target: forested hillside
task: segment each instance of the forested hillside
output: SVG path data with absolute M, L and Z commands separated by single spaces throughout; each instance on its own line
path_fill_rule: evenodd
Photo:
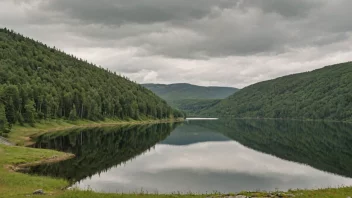
M 242 89 L 233 95 L 222 101 L 216 105 L 202 112 L 203 115 L 214 116 L 229 116 L 241 118 L 247 117 L 272 118 L 314 119 L 320 119 L 346 121 L 352 121 L 352 62 L 339 64 L 325 67 L 314 71 L 291 75 L 255 84 Z
M 228 87 L 208 87 L 193 85 L 185 83 L 179 83 L 177 84 L 171 84 L 167 85 L 163 84 L 143 84 L 143 86 L 149 89 L 168 102 L 172 106 L 185 112 L 191 116 L 196 115 L 203 110 L 211 107 L 218 103 L 222 99 L 226 98 L 236 92 L 239 89 Z
M 101 120 L 107 117 L 123 119 L 131 118 L 135 119 L 146 118 L 165 118 L 182 116 L 182 114 L 168 106 L 166 102 L 147 89 L 123 77 L 118 76 L 114 73 L 62 52 L 57 49 L 48 47 L 41 43 L 22 36 L 6 29 L 0 29 L 0 131 L 9 131 L 12 125 L 16 123 L 22 124 L 25 123 L 34 124 L 37 120 L 61 118 L 73 120 L 80 119 Z

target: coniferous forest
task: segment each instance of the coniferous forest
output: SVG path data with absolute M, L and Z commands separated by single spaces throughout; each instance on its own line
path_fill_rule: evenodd
M 132 119 L 157 119 L 177 117 L 183 117 L 182 113 L 169 107 L 166 102 L 147 89 L 115 73 L 62 52 L 58 49 L 49 47 L 41 43 L 25 37 L 5 28 L 0 30 L 0 131 L 9 132 L 14 124 L 22 124 L 27 123 L 33 125 L 39 120 L 60 118 L 70 120 L 85 119 L 97 121 L 105 118 Z

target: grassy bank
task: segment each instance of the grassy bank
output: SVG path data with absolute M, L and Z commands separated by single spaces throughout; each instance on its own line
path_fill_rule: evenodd
M 34 127 L 27 124 L 23 125 L 14 125 L 11 132 L 8 135 L 8 140 L 15 144 L 20 146 L 27 145 L 31 143 L 31 137 L 42 134 L 48 132 L 53 132 L 61 130 L 70 129 L 80 127 L 94 127 L 114 125 L 129 125 L 144 124 L 159 123 L 175 121 L 181 121 L 184 119 L 175 119 L 153 120 L 126 120 L 110 119 L 106 119 L 102 121 L 80 120 L 76 121 L 61 120 L 59 119 L 57 120 L 51 120 L 43 121 L 36 123 Z
M 49 159 L 53 159 L 53 155 L 56 158 L 63 158 L 67 157 L 67 154 L 49 150 L 41 150 L 22 147 L 6 146 L 0 144 L 0 197 L 24 197 L 40 187 L 49 193 L 53 193 L 57 194 L 60 190 L 59 189 L 64 187 L 68 185 L 68 182 L 64 180 L 45 177 L 32 176 L 20 173 L 15 172 L 14 170 L 18 165 L 28 163 L 32 163 L 40 160 Z

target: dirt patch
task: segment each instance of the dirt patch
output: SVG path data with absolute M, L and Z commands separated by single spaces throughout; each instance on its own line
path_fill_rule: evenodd
M 26 147 L 34 144 L 36 142 L 33 142 L 31 137 L 24 137 L 24 146 L 26 146 Z

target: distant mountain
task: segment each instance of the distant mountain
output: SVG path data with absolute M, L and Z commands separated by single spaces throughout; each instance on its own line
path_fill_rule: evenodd
M 203 115 L 214 116 L 228 116 L 240 118 L 281 118 L 304 119 L 318 119 L 348 121 L 352 121 L 352 62 L 345 63 L 329 66 L 309 72 L 302 73 L 281 77 L 276 79 L 258 83 L 242 89 L 236 93 L 202 112 Z
M 228 87 L 221 87 L 209 86 L 211 87 L 200 86 L 184 83 L 179 83 L 175 84 L 168 84 L 170 85 L 162 84 L 143 84 L 143 86 L 149 89 L 165 100 L 173 100 L 194 99 L 223 99 L 231 95 L 237 91 L 239 89 Z
M 194 115 L 206 108 L 213 106 L 223 99 L 235 93 L 239 89 L 228 87 L 218 87 L 212 86 L 210 87 L 200 86 L 184 83 L 179 83 L 175 84 L 168 84 L 170 85 L 162 84 L 143 84 L 143 86 L 152 91 L 159 96 L 164 99 L 172 106 L 188 113 L 189 114 Z

